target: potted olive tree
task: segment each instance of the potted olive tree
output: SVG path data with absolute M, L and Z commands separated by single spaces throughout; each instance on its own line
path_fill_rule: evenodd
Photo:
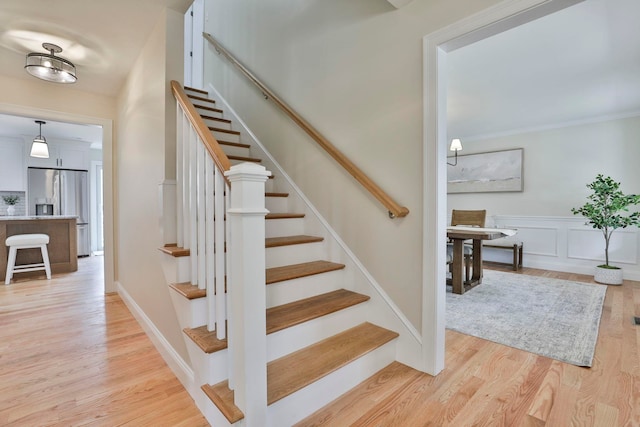
M 597 266 L 595 270 L 595 281 L 600 283 L 616 285 L 622 284 L 623 276 L 622 269 L 609 264 L 609 246 L 612 233 L 617 229 L 640 225 L 640 212 L 637 211 L 629 214 L 624 214 L 631 206 L 640 204 L 640 195 L 625 195 L 619 188 L 621 184 L 608 177 L 598 174 L 595 180 L 586 186 L 594 192 L 586 198 L 590 200 L 579 208 L 573 208 L 572 212 L 577 215 L 581 215 L 587 219 L 586 225 L 590 225 L 594 228 L 602 231 L 605 242 L 605 264 Z

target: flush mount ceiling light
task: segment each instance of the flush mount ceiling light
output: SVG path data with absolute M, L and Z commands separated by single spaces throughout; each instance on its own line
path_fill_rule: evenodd
M 44 136 L 42 136 L 41 127 L 44 124 L 46 124 L 46 122 L 39 120 L 34 121 L 39 125 L 39 134 L 33 140 L 30 155 L 31 157 L 42 158 L 49 158 L 49 152 L 48 145 Z
M 77 81 L 75 64 L 63 58 L 55 56 L 55 53 L 61 53 L 63 49 L 54 44 L 48 43 L 43 43 L 42 47 L 51 53 L 29 53 L 26 58 L 26 63 L 25 68 L 27 72 L 36 77 L 47 81 L 59 83 L 74 83 Z

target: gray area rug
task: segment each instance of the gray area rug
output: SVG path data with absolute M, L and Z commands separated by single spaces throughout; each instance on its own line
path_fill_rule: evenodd
M 461 295 L 452 294 L 451 287 L 447 287 L 446 327 L 456 331 L 576 365 L 591 367 L 607 286 L 494 271 L 485 269 L 482 284 Z

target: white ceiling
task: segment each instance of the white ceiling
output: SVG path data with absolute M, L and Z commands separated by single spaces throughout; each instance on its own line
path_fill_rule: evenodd
M 64 49 L 60 56 L 73 62 L 77 68 L 78 82 L 69 86 L 69 90 L 80 90 L 115 97 L 124 83 L 128 73 L 162 14 L 163 8 L 168 7 L 183 14 L 193 0 L 57 0 L 53 1 L 31 0 L 0 0 L 0 74 L 19 79 L 35 79 L 23 69 L 27 52 L 45 52 L 41 45 L 44 41 L 57 44 Z M 75 139 L 94 142 L 97 133 L 101 134 L 101 129 L 94 127 L 50 122 L 42 128 L 46 138 Z M 11 121 L 9 116 L 0 116 L 0 135 L 7 136 L 27 135 L 31 138 L 37 135 L 37 125 L 32 121 L 37 118 L 17 118 Z
M 448 54 L 448 136 L 452 138 L 474 139 L 562 125 L 569 123 L 635 115 L 640 115 L 640 0 L 587 0 L 576 5 L 457 50 Z

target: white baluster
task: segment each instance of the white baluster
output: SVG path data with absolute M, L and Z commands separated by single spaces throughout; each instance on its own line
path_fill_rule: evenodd
M 210 331 L 224 329 L 225 325 L 216 324 L 216 309 L 217 301 L 220 297 L 225 298 L 215 292 L 215 273 L 216 271 L 214 249 L 215 236 L 214 217 L 215 213 L 214 174 L 215 166 L 211 157 L 207 153 L 206 158 L 206 168 L 205 172 L 206 190 L 205 196 L 206 200 L 206 265 L 207 315 L 207 329 Z
M 183 192 L 181 180 L 183 172 L 183 152 L 185 120 L 185 116 L 180 103 L 176 101 L 177 106 L 176 111 L 176 121 L 177 127 L 176 134 L 177 138 L 176 143 L 176 176 L 177 184 L 176 188 L 177 226 L 177 240 L 176 242 L 179 247 L 183 247 L 184 243 L 183 232 L 183 203 L 182 198 Z
M 198 286 L 198 277 L 197 273 L 198 263 L 197 251 L 198 247 L 197 224 L 197 194 L 196 190 L 197 186 L 197 145 L 203 143 L 197 136 L 193 128 L 190 133 L 189 178 L 189 206 L 190 216 L 189 220 L 190 238 L 190 259 L 191 283 Z
M 190 142 L 193 129 L 186 116 L 182 116 L 185 123 L 183 128 L 182 171 L 181 181 L 182 195 L 182 201 L 183 221 L 182 225 L 183 231 L 183 242 L 182 247 L 186 249 L 190 248 L 190 213 L 189 209 L 190 195 L 189 191 L 190 175 Z
M 205 156 L 209 157 L 205 150 L 204 144 L 200 141 L 198 145 L 197 152 L 197 209 L 198 257 L 198 284 L 201 289 L 206 289 L 206 269 L 207 269 L 205 248 L 207 239 L 205 213 L 206 206 L 205 197 L 206 192 L 205 173 Z
M 225 181 L 223 176 L 217 168 L 214 179 L 215 185 L 215 234 L 214 232 L 216 249 L 215 258 L 215 271 L 216 293 L 218 297 L 216 300 L 216 321 L 220 327 L 216 328 L 216 334 L 218 339 L 226 339 L 226 302 L 227 296 L 225 288 L 225 273 L 226 269 L 225 260 L 225 242 L 226 238 L 225 233 Z M 232 250 L 227 246 L 227 251 Z

